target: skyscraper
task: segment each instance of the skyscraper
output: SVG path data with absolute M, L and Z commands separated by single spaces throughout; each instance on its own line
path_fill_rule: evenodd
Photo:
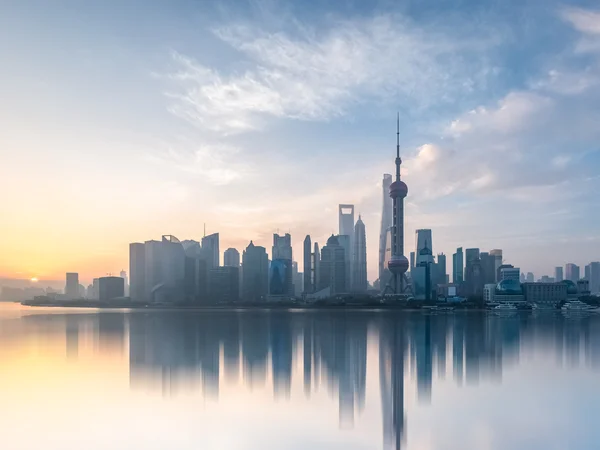
M 229 267 L 239 267 L 240 265 L 240 255 L 238 250 L 234 248 L 228 248 L 224 253 L 224 266 Z
M 216 267 L 219 267 L 220 263 L 219 237 L 219 233 L 215 233 L 203 237 L 201 242 L 202 244 L 202 251 L 205 258 L 208 264 L 209 270 Z
M 567 263 L 565 269 L 565 277 L 566 279 L 574 282 L 575 284 L 580 278 L 580 267 L 572 263 Z
M 339 243 L 345 248 L 346 266 L 347 277 L 346 284 L 346 288 L 349 290 L 352 286 L 353 267 L 354 255 L 353 256 L 354 248 L 354 234 L 355 230 L 354 213 L 354 205 L 348 204 L 339 204 L 338 213 L 339 211 L 339 237 L 348 236 L 348 238 L 344 238 L 338 239 Z
M 437 284 L 445 284 L 447 281 L 447 267 L 446 256 L 443 252 L 437 255 L 437 264 L 436 268 L 437 276 Z
M 494 282 L 499 282 L 498 276 L 499 272 L 498 270 L 501 265 L 502 265 L 503 259 L 503 253 L 501 249 L 492 249 L 494 250 L 490 250 L 489 254 L 494 257 L 494 268 L 495 278 Z
M 313 275 L 312 252 L 312 247 L 311 238 L 308 234 L 305 238 L 303 245 L 303 266 L 304 288 L 304 293 L 310 293 L 314 292 L 313 285 Z
M 286 259 L 293 260 L 291 238 L 291 234 L 287 233 L 281 237 L 279 234 L 273 234 L 272 259 Z
M 420 253 L 424 248 L 428 248 L 433 253 L 432 237 L 432 233 L 431 229 L 419 229 L 415 231 L 415 241 L 416 257 L 415 266 L 419 266 L 423 260 Z
M 345 235 L 350 236 L 351 242 L 354 235 L 354 205 L 348 204 L 339 204 L 338 213 L 339 211 L 339 235 Z
M 242 267 L 243 281 L 242 285 L 243 293 L 243 299 L 246 301 L 260 301 L 265 300 L 268 294 L 268 275 L 269 265 L 267 253 L 265 248 L 260 246 L 255 246 L 252 241 L 244 251 L 242 257 Z
M 66 277 L 65 294 L 67 298 L 71 299 L 75 299 L 79 298 L 79 284 L 78 273 L 66 273 Z
M 600 262 L 591 262 L 589 266 L 590 266 L 589 288 L 592 294 L 596 294 L 600 293 Z
M 353 251 L 350 236 L 346 235 L 336 235 L 338 244 L 344 248 L 345 262 L 346 278 L 345 285 L 347 290 L 350 290 L 352 286 L 352 272 L 351 274 L 352 266 L 352 259 L 351 261 Z
M 483 272 L 484 280 L 484 284 L 492 284 L 496 282 L 496 261 L 495 257 L 487 252 L 480 252 L 480 258 Z
M 312 276 L 313 284 L 313 290 L 316 291 L 319 289 L 320 283 L 320 257 L 321 259 L 319 247 L 318 242 L 314 242 L 314 251 L 312 256 L 312 260 L 313 264 L 312 263 L 313 278 Z
M 464 280 L 464 269 L 463 250 L 460 246 L 453 255 L 453 283 L 458 284 L 462 283 Z
M 321 259 L 319 275 L 319 290 L 329 287 L 331 295 L 341 293 L 347 292 L 346 279 L 346 264 L 345 249 L 339 244 L 337 236 L 332 235 L 328 240 L 326 245 L 321 250 Z
M 563 273 L 563 267 L 555 267 L 554 276 L 555 282 L 562 282 L 564 278 Z
M 129 295 L 129 287 L 127 273 L 125 270 L 121 270 L 120 275 L 121 279 L 122 277 L 124 281 L 124 295 L 127 296 Z
M 388 280 L 384 280 L 384 273 L 387 269 L 385 256 L 386 248 L 386 239 L 388 230 L 393 226 L 393 205 L 392 200 L 389 194 L 392 181 L 392 174 L 383 174 L 382 191 L 383 196 L 382 203 L 382 208 L 381 223 L 379 239 L 379 259 L 378 276 L 381 284 L 385 284 Z
M 409 266 L 408 260 L 404 255 L 404 214 L 403 203 L 408 191 L 407 185 L 400 180 L 400 167 L 402 162 L 399 152 L 399 114 L 397 120 L 397 152 L 395 161 L 396 169 L 395 181 L 390 186 L 390 196 L 393 202 L 392 252 L 392 257 L 388 264 L 388 267 L 393 277 L 391 281 L 393 284 L 392 289 L 394 293 L 399 294 L 404 292 L 404 278 Z
M 354 255 L 352 268 L 354 272 L 352 277 L 353 283 L 353 291 L 360 292 L 366 291 L 368 286 L 367 277 L 367 264 L 366 241 L 366 235 L 365 226 L 360 215 L 356 223 L 354 233 Z
M 291 239 L 291 235 L 287 232 L 283 237 L 278 234 L 273 234 L 272 258 L 269 282 L 270 290 L 270 294 L 274 296 L 280 296 L 293 297 L 293 280 L 292 265 L 293 259 Z M 285 278 L 280 280 L 281 276 Z
M 160 241 L 151 240 L 145 242 L 144 246 L 145 260 L 145 273 L 144 278 L 145 284 L 144 295 L 144 299 L 148 301 L 164 303 L 171 303 L 183 301 L 185 297 L 185 251 L 181 242 L 175 237 L 171 235 L 163 235 Z
M 483 288 L 485 281 L 482 264 L 479 255 L 480 252 L 478 248 L 469 248 L 465 250 L 465 282 L 467 286 L 467 291 L 469 295 L 481 295 L 483 292 Z
M 144 243 L 131 243 L 129 247 L 129 263 L 130 285 L 129 294 L 132 301 L 145 301 L 145 248 Z

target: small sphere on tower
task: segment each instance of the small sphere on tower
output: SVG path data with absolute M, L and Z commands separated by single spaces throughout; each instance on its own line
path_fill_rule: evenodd
M 408 259 L 402 255 L 395 255 L 391 257 L 388 263 L 388 267 L 390 271 L 394 274 L 398 274 L 400 275 L 405 273 L 408 271 L 409 265 Z

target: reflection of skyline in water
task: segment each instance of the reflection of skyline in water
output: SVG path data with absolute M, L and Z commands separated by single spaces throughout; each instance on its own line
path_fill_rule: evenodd
M 199 386 L 205 398 L 219 399 L 220 382 L 236 384 L 241 380 L 250 389 L 272 387 L 274 398 L 284 400 L 290 397 L 293 377 L 298 376 L 306 398 L 322 389 L 338 401 L 339 423 L 342 428 L 352 427 L 365 406 L 368 359 L 376 358 L 381 405 L 384 448 L 400 448 L 410 419 L 405 413 L 405 378 L 415 380 L 417 400 L 421 403 L 435 402 L 433 381 L 449 376 L 459 385 L 501 380 L 504 370 L 519 363 L 520 358 L 531 349 L 540 347 L 553 352 L 557 366 L 577 366 L 600 367 L 600 346 L 594 344 L 600 335 L 600 316 L 569 320 L 551 315 L 534 318 L 530 316 L 499 317 L 470 314 L 440 315 L 377 313 L 312 313 L 257 312 L 204 314 L 188 313 L 149 312 L 145 313 L 120 313 L 33 315 L 24 317 L 22 333 L 27 333 L 30 326 L 51 333 L 64 332 L 67 359 L 77 360 L 81 336 L 94 336 L 94 348 L 99 352 L 128 352 L 130 388 L 160 390 L 166 395 Z M 20 330 L 3 325 L 1 335 Z M 378 351 L 373 355 L 374 344 Z

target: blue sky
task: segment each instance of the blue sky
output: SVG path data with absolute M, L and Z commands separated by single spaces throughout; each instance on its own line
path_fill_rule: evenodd
M 52 276 L 76 269 L 88 276 L 127 267 L 127 243 L 172 234 L 182 238 L 200 238 L 205 221 L 209 232 L 220 231 L 223 250 L 232 245 L 241 250 L 251 238 L 269 249 L 273 231 L 291 231 L 298 261 L 305 233 L 322 242 L 337 229 L 337 203 L 355 203 L 367 227 L 369 279 L 376 278 L 377 241 L 380 217 L 382 173 L 393 172 L 396 110 L 400 112 L 403 177 L 409 187 L 406 211 L 406 250 L 413 249 L 415 228 L 433 228 L 434 252 L 452 253 L 456 247 L 503 248 L 506 260 L 538 275 L 570 261 L 583 265 L 600 258 L 598 198 L 600 154 L 600 9 L 594 2 L 512 1 L 477 2 L 461 1 L 300 2 L 264 1 L 221 2 L 193 1 L 0 1 L 0 124 L 0 187 L 6 194 L 0 203 L 3 220 L 0 254 L 11 256 L 0 262 L 0 274 L 7 276 Z

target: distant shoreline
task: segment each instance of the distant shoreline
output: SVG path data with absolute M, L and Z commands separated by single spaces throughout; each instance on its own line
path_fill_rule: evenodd
M 25 306 L 36 307 L 79 308 L 102 309 L 166 310 L 177 310 L 188 311 L 192 310 L 207 311 L 224 311 L 297 310 L 321 310 L 344 311 L 361 310 L 368 311 L 385 310 L 415 312 L 421 311 L 450 312 L 460 311 L 479 312 L 484 312 L 489 310 L 480 307 L 460 305 L 461 306 L 429 305 L 414 304 L 409 306 L 405 303 L 378 303 L 334 304 L 314 303 L 310 304 L 300 303 L 253 303 L 249 304 L 245 303 L 217 304 L 206 305 L 190 304 L 158 304 L 127 302 L 73 301 L 44 301 L 29 300 L 20 303 Z

